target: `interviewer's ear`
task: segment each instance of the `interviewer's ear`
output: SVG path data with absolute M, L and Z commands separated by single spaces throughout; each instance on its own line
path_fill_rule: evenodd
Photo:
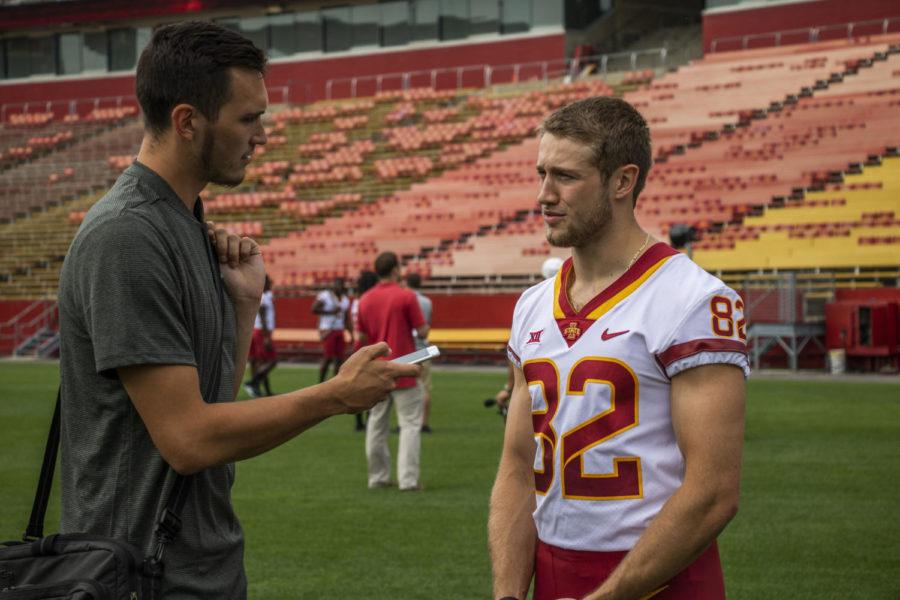
M 196 108 L 189 104 L 182 103 L 175 106 L 172 110 L 171 116 L 175 132 L 178 137 L 192 142 L 196 134 L 196 121 L 200 116 Z
M 621 199 L 632 196 L 639 174 L 639 167 L 633 164 L 629 164 L 618 168 L 612 174 L 613 191 L 617 199 Z

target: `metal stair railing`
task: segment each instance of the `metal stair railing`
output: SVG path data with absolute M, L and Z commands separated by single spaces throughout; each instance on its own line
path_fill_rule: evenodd
M 30 304 L 12 319 L 3 325 L 0 331 L 0 339 L 12 339 L 13 356 L 20 356 L 20 349 L 30 340 L 44 330 L 55 331 L 58 323 L 58 303 L 39 300 Z M 44 303 L 43 309 L 35 317 L 29 318 L 36 308 Z

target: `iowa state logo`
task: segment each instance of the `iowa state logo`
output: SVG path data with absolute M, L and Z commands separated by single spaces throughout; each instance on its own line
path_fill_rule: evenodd
M 563 333 L 564 337 L 568 340 L 575 340 L 579 338 L 582 332 L 581 328 L 579 327 L 577 322 L 571 321 L 568 326 L 563 329 Z

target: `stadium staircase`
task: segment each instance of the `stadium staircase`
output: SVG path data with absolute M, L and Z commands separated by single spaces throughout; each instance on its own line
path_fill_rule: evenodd
M 0 322 L 0 354 L 27 355 L 44 357 L 53 355 L 58 350 L 58 315 L 57 302 L 50 300 L 37 300 L 33 301 L 11 301 L 0 306 L 4 318 Z
M 48 328 L 43 328 L 26 340 L 13 351 L 13 356 L 43 358 L 48 358 L 58 354 L 59 346 L 59 331 Z

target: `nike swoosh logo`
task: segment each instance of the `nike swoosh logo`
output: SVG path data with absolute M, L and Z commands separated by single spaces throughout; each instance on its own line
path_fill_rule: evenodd
M 608 327 L 602 332 L 601 337 L 602 341 L 606 341 L 619 336 L 627 333 L 631 330 L 625 330 L 613 333 L 609 333 Z

